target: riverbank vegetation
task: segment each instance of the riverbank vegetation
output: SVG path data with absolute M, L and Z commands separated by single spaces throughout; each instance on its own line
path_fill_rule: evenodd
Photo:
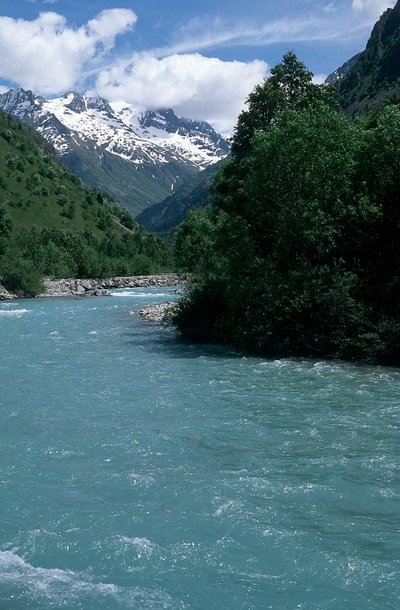
M 293 53 L 287 53 L 265 82 L 254 89 L 248 100 L 248 109 L 240 115 L 232 143 L 232 159 L 219 171 L 213 186 L 213 205 L 210 212 L 192 212 L 179 229 L 176 240 L 177 260 L 182 268 L 194 271 L 194 282 L 188 297 L 183 300 L 175 319 L 181 334 L 190 339 L 227 343 L 258 353 L 282 355 L 302 355 L 364 359 L 392 362 L 400 361 L 400 148 L 400 110 L 398 104 L 387 105 L 374 115 L 351 121 L 342 113 L 333 89 L 312 83 L 312 75 Z
M 79 277 L 84 278 L 155 273 L 172 267 L 169 247 L 140 227 L 127 211 L 116 202 L 98 190 L 85 187 L 79 179 L 56 161 L 54 150 L 41 136 L 28 126 L 0 111 L 0 281 L 8 289 L 30 295 L 40 292 L 42 277 Z

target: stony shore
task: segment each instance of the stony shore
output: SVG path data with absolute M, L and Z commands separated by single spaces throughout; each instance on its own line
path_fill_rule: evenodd
M 134 288 L 158 286 L 172 286 L 181 284 L 183 282 L 182 278 L 175 274 L 162 274 L 158 275 L 121 277 L 94 279 L 74 279 L 44 280 L 45 290 L 43 293 L 38 295 L 38 297 L 75 297 L 98 296 L 104 296 L 108 295 L 110 290 L 115 289 Z
M 176 274 L 160 274 L 156 275 L 106 278 L 96 279 L 74 279 L 44 280 L 45 291 L 37 296 L 42 298 L 55 297 L 75 297 L 98 296 L 104 296 L 108 295 L 110 290 L 115 289 L 148 287 L 157 286 L 173 286 L 181 284 L 185 281 Z M 0 300 L 8 300 L 18 298 L 18 295 L 8 291 L 0 284 Z
M 18 296 L 8 291 L 0 284 L 0 301 L 3 300 L 10 300 L 16 298 Z
M 169 323 L 169 316 L 173 310 L 176 305 L 176 301 L 172 301 L 174 302 L 169 302 L 153 305 L 142 309 L 137 312 L 129 312 L 133 315 L 137 315 L 143 319 L 147 321 L 160 322 Z
M 159 275 L 119 277 L 96 279 L 74 279 L 44 280 L 45 291 L 37 296 L 41 298 L 58 297 L 73 297 L 106 296 L 110 294 L 110 290 L 117 289 L 155 287 L 176 286 L 184 283 L 184 279 L 176 274 L 159 274 Z M 164 322 L 168 322 L 168 315 L 177 303 L 173 301 L 164 303 L 153 305 L 132 313 L 147 321 Z M 0 284 L 0 300 L 9 300 L 19 298 L 19 296 L 8 291 Z

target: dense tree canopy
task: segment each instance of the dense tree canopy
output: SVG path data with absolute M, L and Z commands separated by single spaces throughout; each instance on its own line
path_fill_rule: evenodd
M 249 109 L 240 116 L 234 138 L 233 158 L 219 173 L 214 184 L 214 208 L 207 221 L 203 216 L 192 217 L 179 229 L 177 242 L 180 260 L 187 259 L 195 270 L 195 286 L 176 317 L 183 336 L 230 343 L 262 353 L 292 355 L 316 355 L 397 360 L 400 356 L 400 309 L 398 295 L 400 291 L 400 227 L 398 187 L 400 180 L 400 154 L 397 144 L 400 133 L 400 110 L 392 106 L 370 119 L 351 124 L 344 116 L 332 96 L 331 89 L 311 83 L 311 73 L 289 52 L 270 77 L 249 96 Z M 203 252 L 196 258 L 190 233 L 196 234 Z M 203 228 L 207 237 L 198 238 Z
M 249 153 L 253 137 L 256 132 L 266 130 L 278 117 L 281 111 L 290 108 L 299 110 L 303 108 L 310 107 L 316 102 L 321 100 L 336 107 L 337 103 L 332 88 L 320 87 L 312 82 L 312 74 L 296 56 L 293 52 L 289 52 L 284 55 L 282 62 L 273 68 L 270 76 L 261 84 L 256 86 L 247 99 L 248 109 L 240 114 L 232 142 L 232 154 L 237 159 L 242 157 Z

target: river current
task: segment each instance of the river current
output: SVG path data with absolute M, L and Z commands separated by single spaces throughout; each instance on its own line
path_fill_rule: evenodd
M 37 299 L 0 304 L 0 610 L 167 610 L 262 610 L 266 609 L 381 610 L 398 608 L 399 542 L 399 484 L 398 477 L 400 369 L 315 360 L 255 358 L 210 346 L 198 346 L 178 341 L 173 330 L 141 320 L 131 313 L 146 305 L 176 298 L 172 290 L 156 288 L 116 291 L 113 296 L 82 299 Z

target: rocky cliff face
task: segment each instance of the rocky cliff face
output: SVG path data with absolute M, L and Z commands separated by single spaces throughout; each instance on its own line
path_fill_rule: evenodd
M 386 10 L 376 24 L 373 29 L 365 50 L 359 56 L 337 85 L 339 97 L 343 107 L 348 115 L 352 116 L 366 111 L 375 109 L 385 101 L 390 100 L 400 99 L 400 0 L 398 0 L 394 8 Z
M 124 104 L 111 104 L 99 97 L 87 97 L 74 92 L 67 93 L 60 98 L 48 100 L 20 88 L 0 95 L 0 108 L 35 127 L 55 148 L 60 160 L 88 184 L 98 186 L 118 199 L 135 214 L 170 194 L 183 180 L 223 158 L 229 151 L 229 144 L 206 123 L 177 117 L 171 108 L 155 111 L 138 112 L 131 106 Z

